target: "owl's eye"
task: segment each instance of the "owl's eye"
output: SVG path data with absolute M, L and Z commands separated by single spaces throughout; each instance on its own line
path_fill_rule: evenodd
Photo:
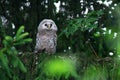
M 52 24 L 50 24 L 50 27 L 52 27 Z
M 44 25 L 47 26 L 47 24 Z

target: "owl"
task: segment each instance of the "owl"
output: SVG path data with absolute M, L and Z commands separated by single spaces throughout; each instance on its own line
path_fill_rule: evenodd
M 38 53 L 44 52 L 47 53 L 52 54 L 56 52 L 57 38 L 57 34 L 56 33 L 58 29 L 54 21 L 50 19 L 45 19 L 41 21 L 38 27 L 38 32 L 36 38 L 36 40 L 35 51 L 33 52 Z

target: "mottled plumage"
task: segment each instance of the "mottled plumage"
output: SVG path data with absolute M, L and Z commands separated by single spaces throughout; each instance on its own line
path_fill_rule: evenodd
M 45 20 L 41 21 L 38 27 L 38 34 L 37 32 L 36 40 L 35 53 L 38 53 L 44 51 L 47 53 L 55 53 L 56 51 L 57 40 L 57 36 L 56 31 L 57 33 L 57 27 L 53 20 L 49 19 L 43 19 Z

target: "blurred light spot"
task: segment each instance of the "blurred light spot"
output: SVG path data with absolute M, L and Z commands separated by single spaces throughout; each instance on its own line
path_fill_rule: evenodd
M 108 32 L 108 34 L 111 34 L 112 30 L 111 32 L 111 28 Z
M 112 4 L 112 1 L 108 1 L 106 0 L 102 3 L 104 4 L 108 7 L 110 7 L 108 6 Z
M 98 21 L 95 21 L 95 24 L 98 24 Z
M 63 2 L 62 5 L 65 5 L 65 2 Z
M 66 50 L 63 51 L 66 52 Z
M 100 32 L 95 32 L 98 34 L 100 34 Z
M 110 14 L 113 12 L 109 11 L 109 15 Z
M 9 10 L 6 10 L 7 15 L 10 16 L 10 14 Z
M 45 3 L 48 3 L 48 0 L 45 0 Z
M 79 14 L 77 14 L 76 17 L 79 17 Z
M 20 10 L 21 12 L 24 8 L 22 5 L 20 8 Z
M 39 62 L 34 63 L 37 65 L 38 63 Z
M 58 20 L 60 20 L 59 16 L 57 19 Z
M 118 37 L 117 36 L 117 33 L 115 31 L 113 39 L 114 38 Z
M 12 29 L 15 29 L 15 26 L 12 22 Z
M 23 53 L 21 52 L 17 53 L 20 55 Z
M 12 33 L 15 34 L 15 32 Z
M 47 4 L 46 6 L 45 4 L 45 8 L 48 8 Z
M 116 8 L 112 7 L 110 8 L 113 10 Z
M 111 5 L 113 1 L 109 0 L 111 1 L 105 0 L 104 2 L 101 0 L 96 1 L 100 4 L 103 4 L 106 5 L 108 8 L 110 4 Z
M 80 3 L 83 3 L 83 0 L 80 0 Z
M 104 3 L 100 0 L 96 2 L 100 3 L 98 4 L 100 4 Z
M 120 55 L 117 56 L 120 58 Z
M 106 31 L 106 27 L 104 28 L 101 29 L 105 31 Z
M 93 2 L 89 3 L 92 5 L 93 5 Z
M 60 8 L 60 3 L 62 2 L 59 1 L 56 3 L 53 4 L 56 6 L 56 12 L 59 12 Z
M 30 2 L 26 2 L 25 5 L 26 7 L 30 6 Z
M 93 5 L 90 6 L 91 10 L 95 10 L 94 9 Z
M 106 32 L 103 32 L 103 34 L 106 34 Z
M 92 28 L 90 28 L 89 31 L 90 32 L 94 29 Z
M 86 11 L 85 9 L 84 14 L 87 14 L 88 12 L 88 8 L 86 8 Z
M 65 16 L 65 13 L 61 14 L 64 16 Z
M 117 4 L 114 4 L 114 6 L 117 6 Z
M 24 32 L 24 30 L 21 31 Z
M 113 56 L 114 53 L 113 52 L 109 52 L 109 55 L 112 56 Z
M 68 49 L 70 50 L 71 48 L 69 45 Z
M 112 14 L 110 17 L 113 18 Z

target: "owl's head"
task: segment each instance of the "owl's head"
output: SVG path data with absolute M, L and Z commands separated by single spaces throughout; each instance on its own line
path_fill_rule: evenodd
M 41 21 L 38 28 L 38 31 L 44 30 L 48 30 L 57 31 L 57 27 L 53 20 L 49 19 L 45 19 Z

